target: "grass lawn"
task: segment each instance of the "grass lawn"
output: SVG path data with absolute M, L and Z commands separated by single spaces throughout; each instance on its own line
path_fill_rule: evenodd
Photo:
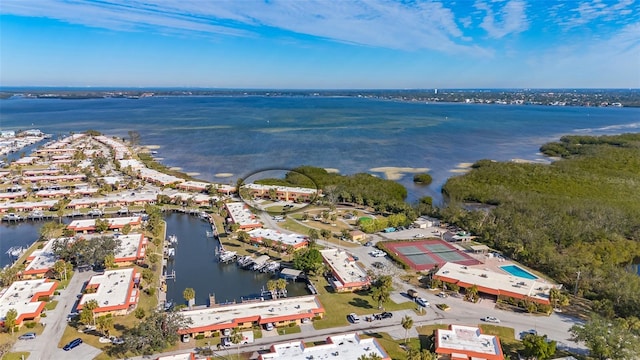
M 405 359 L 407 355 L 407 351 L 403 348 L 412 347 L 418 349 L 422 348 L 419 338 L 409 338 L 408 343 L 404 346 L 404 339 L 398 340 L 394 340 L 391 336 L 386 333 L 370 333 L 361 335 L 362 338 L 376 338 L 377 340 L 387 353 L 391 359 Z
M 479 327 L 482 331 L 485 334 L 498 336 L 501 340 L 506 339 L 515 340 L 515 332 L 513 328 L 506 327 L 497 325 L 484 324 L 480 324 Z
M 315 283 L 320 301 L 326 312 L 323 319 L 313 321 L 314 329 L 323 329 L 348 325 L 349 323 L 345 316 L 353 312 L 359 315 L 366 315 L 381 312 L 377 307 L 377 303 L 372 299 L 368 292 L 344 293 L 334 293 L 329 290 L 329 286 L 325 278 L 321 278 Z M 385 310 L 392 311 L 406 309 L 415 309 L 415 304 L 410 301 L 397 304 L 390 301 L 384 304 Z
M 289 326 L 281 327 L 277 328 L 278 334 L 283 335 L 288 334 L 293 334 L 302 332 L 300 326 L 296 326 L 298 325 L 294 326 Z
M 2 360 L 22 360 L 24 355 L 24 359 L 28 359 L 28 358 L 30 354 L 29 352 L 13 352 L 5 354 L 2 358 Z
M 55 309 L 58 303 L 58 301 L 56 300 L 55 300 L 48 302 L 45 306 L 45 308 L 47 311 Z

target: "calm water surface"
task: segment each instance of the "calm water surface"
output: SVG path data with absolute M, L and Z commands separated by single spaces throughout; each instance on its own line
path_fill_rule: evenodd
M 207 305 L 209 294 L 216 294 L 216 302 L 220 303 L 258 296 L 261 290 L 272 276 L 268 274 L 241 269 L 233 263 L 225 264 L 218 263 L 215 258 L 215 249 L 220 245 L 216 239 L 206 237 L 206 231 L 210 229 L 210 225 L 205 221 L 194 216 L 178 213 L 172 213 L 165 217 L 169 234 L 175 234 L 178 238 L 178 242 L 175 259 L 169 263 L 169 268 L 176 271 L 176 280 L 168 280 L 167 299 L 180 304 L 185 302 L 182 294 L 185 288 L 194 288 L 196 295 L 196 305 Z M 288 289 L 289 296 L 309 294 L 303 283 L 290 283 Z

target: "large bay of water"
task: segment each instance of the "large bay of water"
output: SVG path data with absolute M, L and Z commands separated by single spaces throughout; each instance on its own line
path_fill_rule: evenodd
M 201 179 L 234 184 L 237 177 L 245 177 L 260 170 L 270 168 L 289 168 L 305 165 L 334 168 L 345 174 L 367 172 L 376 167 L 405 167 L 428 168 L 435 182 L 429 187 L 414 186 L 410 173 L 397 180 L 408 188 L 410 202 L 424 195 L 432 195 L 437 203 L 440 199 L 440 188 L 447 178 L 458 174 L 462 163 L 471 163 L 481 159 L 509 160 L 516 158 L 530 160 L 544 159 L 537 150 L 543 143 L 554 140 L 565 134 L 612 134 L 640 131 L 640 108 L 604 108 L 426 103 L 389 101 L 350 97 L 307 97 L 219 96 L 215 97 L 156 97 L 140 99 L 106 99 L 72 100 L 14 98 L 0 101 L 0 129 L 7 130 L 38 128 L 47 133 L 60 135 L 94 129 L 109 135 L 126 137 L 129 130 L 139 131 L 142 144 L 159 146 L 158 155 L 166 165 L 180 167 L 186 172 L 196 172 Z M 4 224 L 0 227 L 0 265 L 7 263 L 4 251 L 14 244 L 29 244 L 37 238 L 37 226 L 25 224 L 15 228 Z M 201 266 L 202 262 L 179 259 L 182 245 L 176 261 L 178 279 L 187 281 L 174 289 L 170 286 L 171 297 L 178 301 L 189 280 L 183 278 L 192 272 L 180 266 Z M 205 229 L 197 229 L 202 239 L 185 239 L 201 246 L 203 254 L 212 254 L 214 243 L 204 237 Z M 210 262 L 211 268 L 200 273 L 205 276 L 226 271 Z M 209 290 L 196 290 L 198 303 L 203 303 Z M 246 295 L 247 289 L 228 295 L 229 300 Z M 263 280 L 251 285 L 251 291 L 258 291 Z M 224 277 L 208 283 L 213 284 L 225 281 Z M 177 220 L 176 226 L 183 223 L 195 220 Z M 231 177 L 215 176 L 223 173 L 232 173 Z
M 399 180 L 409 191 L 409 202 L 429 194 L 439 201 L 439 189 L 448 177 L 457 174 L 459 164 L 486 158 L 501 160 L 520 158 L 530 160 L 540 159 L 539 146 L 566 134 L 610 134 L 640 130 L 640 109 L 460 104 L 399 102 L 350 97 L 218 97 L 154 97 L 135 100 L 125 99 L 62 100 L 17 98 L 0 101 L 0 128 L 17 130 L 34 127 L 55 135 L 95 129 L 109 135 L 126 137 L 129 130 L 139 131 L 142 144 L 159 146 L 158 155 L 165 164 L 182 168 L 185 172 L 197 172 L 202 179 L 227 183 L 266 168 L 288 168 L 307 165 L 338 169 L 342 173 L 370 172 L 372 168 L 387 166 L 429 168 L 434 181 L 430 187 L 414 186 L 410 173 Z M 223 173 L 232 173 L 233 177 L 215 177 Z

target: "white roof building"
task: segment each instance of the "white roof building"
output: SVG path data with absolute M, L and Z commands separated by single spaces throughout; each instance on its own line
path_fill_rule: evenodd
M 52 296 L 57 286 L 57 282 L 51 282 L 47 279 L 36 279 L 38 280 L 15 281 L 11 286 L 0 293 L 0 321 L 4 321 L 7 311 L 14 308 L 17 312 L 17 325 L 21 324 L 24 320 L 37 319 L 47 303 L 38 300 L 41 296 Z
M 334 279 L 330 284 L 338 291 L 351 291 L 363 288 L 370 285 L 370 280 L 365 270 L 359 266 L 350 254 L 343 250 L 332 248 L 330 249 L 325 249 L 320 251 L 325 262 L 331 269 Z
M 23 272 L 24 275 L 33 276 L 44 276 L 53 266 L 58 259 L 53 252 L 53 246 L 58 239 L 51 239 L 45 243 L 42 249 L 38 249 L 33 252 L 27 259 L 29 262 Z
M 226 203 L 225 206 L 227 208 L 228 214 L 233 223 L 240 225 L 240 229 L 245 229 L 262 227 L 262 225 L 256 218 L 256 217 L 243 202 L 233 202 L 231 203 Z
M 447 354 L 456 359 L 489 360 L 500 360 L 504 359 L 500 342 L 497 336 L 482 334 L 481 330 L 476 327 L 456 325 L 450 325 L 450 329 L 436 329 L 435 350 L 437 354 Z
M 280 243 L 283 245 L 289 245 L 295 248 L 306 245 L 309 242 L 306 236 L 298 234 L 286 234 L 279 231 L 274 230 L 270 229 L 258 228 L 260 229 L 255 229 L 248 232 L 251 238 L 258 239 L 269 239 Z
M 264 353 L 259 356 L 259 360 L 298 360 L 321 359 L 350 360 L 356 360 L 362 356 L 374 354 L 385 360 L 391 358 L 375 338 L 369 338 L 363 339 L 355 333 L 353 333 L 328 337 L 326 343 L 309 347 L 305 346 L 304 341 L 295 341 L 277 344 L 270 346 L 271 353 Z
M 310 295 L 298 297 L 282 298 L 274 300 L 241 303 L 237 304 L 221 305 L 205 308 L 180 312 L 184 317 L 192 319 L 192 325 L 180 332 L 191 333 L 229 329 L 236 327 L 247 322 L 262 324 L 273 322 L 298 320 L 304 318 L 311 319 L 316 316 L 324 314 L 324 309 L 316 296 Z
M 98 308 L 94 310 L 95 314 L 108 312 L 117 314 L 126 312 L 137 305 L 139 294 L 138 290 L 135 285 L 139 279 L 139 275 L 134 268 L 124 268 L 126 269 L 110 270 L 106 271 L 101 275 L 92 276 L 86 286 L 86 289 L 95 289 L 95 293 L 85 293 L 80 300 L 77 308 L 81 309 L 85 303 L 92 300 L 96 300 L 98 304 Z

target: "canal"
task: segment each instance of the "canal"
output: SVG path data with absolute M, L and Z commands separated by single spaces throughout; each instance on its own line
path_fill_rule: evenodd
M 169 264 L 169 272 L 175 269 L 176 279 L 167 281 L 167 300 L 180 304 L 186 303 L 182 295 L 185 288 L 194 288 L 196 296 L 196 305 L 208 305 L 208 294 L 214 294 L 218 303 L 239 301 L 243 298 L 258 297 L 262 288 L 266 288 L 267 280 L 278 278 L 273 275 L 241 269 L 234 263 L 225 264 L 216 262 L 215 252 L 219 244 L 218 240 L 206 237 L 206 231 L 211 229 L 208 222 L 195 216 L 179 213 L 171 213 L 164 217 L 167 223 L 167 235 L 176 235 L 178 239 L 175 257 Z M 288 284 L 287 291 L 289 296 L 297 296 L 309 294 L 304 283 L 298 282 Z

